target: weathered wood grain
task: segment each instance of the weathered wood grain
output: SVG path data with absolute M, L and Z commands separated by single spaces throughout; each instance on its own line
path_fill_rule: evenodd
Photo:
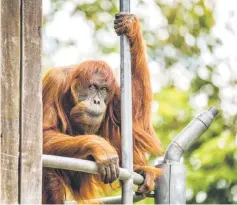
M 21 177 L 20 190 L 20 203 L 35 204 L 41 204 L 42 180 L 42 162 L 41 158 L 42 150 L 42 104 L 41 71 L 41 41 L 42 9 L 42 0 L 21 0 L 22 4 L 22 34 L 21 38 L 22 42 L 22 65 L 21 69 L 22 73 L 22 77 L 21 81 L 22 85 L 21 98 L 21 162 L 21 172 L 20 179 Z
M 1 199 L 1 204 L 5 204 L 9 203 L 14 204 L 18 203 L 18 177 L 19 145 L 19 117 L 20 97 L 19 93 L 20 87 L 20 41 L 19 37 L 20 25 L 20 0 L 1 0 L 0 14 L 1 16 L 0 30 L 1 52 L 1 120 L 2 127 L 1 148 L 1 185 L 0 189 Z
M 1 190 L 1 172 L 2 168 L 1 159 L 1 139 L 2 135 L 1 124 L 1 91 L 0 93 L 0 192 Z M 2 78 L 1 71 L 1 64 L 2 60 L 1 59 L 1 48 L 0 50 L 0 87 L 1 85 L 1 76 Z M 1 28 L 1 13 L 0 15 L 0 30 Z M 0 36 L 0 48 L 2 47 L 1 44 L 1 33 Z M 1 197 L 1 193 L 0 196 L 0 203 L 2 202 Z M 1 7 L 2 2 L 0 0 L 0 9 Z

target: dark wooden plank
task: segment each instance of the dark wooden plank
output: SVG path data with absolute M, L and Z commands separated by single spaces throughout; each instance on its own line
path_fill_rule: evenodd
M 22 86 L 21 116 L 21 167 L 20 203 L 35 204 L 41 204 L 42 180 L 42 163 L 41 159 L 42 149 L 42 92 L 41 83 L 42 85 L 41 76 L 41 41 L 42 9 L 42 0 L 22 0 L 22 67 L 22 80 L 21 78 Z
M 2 165 L 1 160 L 1 138 L 2 134 L 1 125 L 1 91 L 0 93 L 0 192 L 1 190 L 1 179 L 2 181 L 1 176 Z M 1 61 L 2 63 L 1 58 L 1 49 L 0 50 L 0 87 L 1 85 L 1 75 L 2 77 L 1 70 Z M 1 47 L 2 49 L 1 42 L 1 32 L 0 34 L 0 49 Z M 1 28 L 1 13 L 0 15 L 0 30 Z M 0 0 L 0 9 L 2 4 L 2 3 Z M 1 201 L 2 202 L 0 197 L 0 202 L 2 205 Z M 1 193 L 0 196 L 1 198 Z
M 2 125 L 1 150 L 1 185 L 0 189 L 1 199 L 1 204 L 18 203 L 18 182 L 19 140 L 19 110 L 20 104 L 19 100 L 20 98 L 19 94 L 20 86 L 20 42 L 19 38 L 20 22 L 20 0 L 1 0 L 0 14 L 1 16 L 0 28 L 1 54 L 1 86 L 1 109 L 2 119 L 1 117 Z

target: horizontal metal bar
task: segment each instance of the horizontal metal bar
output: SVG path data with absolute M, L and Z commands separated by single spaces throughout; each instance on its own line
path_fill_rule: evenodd
M 97 199 L 93 199 L 87 202 L 90 204 L 98 204 L 98 202 L 102 202 L 104 204 L 121 204 L 122 202 L 122 196 L 115 196 L 111 197 L 106 197 Z M 133 202 L 137 202 L 142 200 L 146 198 L 142 195 L 136 195 L 134 192 L 133 197 Z M 78 203 L 75 201 L 65 201 L 65 204 L 71 204 L 69 205 L 76 204 Z M 151 194 L 146 197 L 153 198 L 154 196 L 154 194 Z
M 100 198 L 99 200 L 105 204 L 121 204 L 122 202 L 122 196 L 113 196 L 115 197 L 110 197 Z M 146 198 L 146 197 L 150 198 L 154 198 L 154 194 L 150 194 L 145 197 L 146 196 L 140 195 L 136 195 L 134 192 L 133 197 L 133 201 L 134 203 L 142 200 Z M 95 202 L 98 202 L 98 200 L 95 200 Z M 93 204 L 93 199 L 92 202 Z
M 65 157 L 50 155 L 42 155 L 43 165 L 43 167 L 56 168 L 60 169 L 64 169 L 68 170 L 77 171 L 95 174 L 98 174 L 98 171 L 96 163 L 92 161 L 79 159 L 73 158 Z M 134 172 L 131 174 L 128 170 L 121 168 L 120 167 L 120 171 L 119 180 L 126 180 L 132 177 L 134 182 L 134 184 L 138 185 L 142 184 L 144 180 L 143 176 L 140 175 Z
M 122 196 L 117 196 L 113 197 L 109 197 L 101 198 L 99 199 L 102 203 L 103 201 L 103 204 L 121 204 L 122 202 Z M 143 200 L 144 198 L 144 196 L 140 195 L 135 195 L 134 193 L 133 198 L 133 202 L 137 202 Z

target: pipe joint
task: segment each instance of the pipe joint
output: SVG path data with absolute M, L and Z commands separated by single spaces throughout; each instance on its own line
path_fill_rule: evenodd
M 179 162 L 182 156 L 183 156 L 184 151 L 175 141 L 171 141 L 173 142 L 168 146 L 166 153 L 165 151 L 164 162 L 170 161 L 174 161 Z

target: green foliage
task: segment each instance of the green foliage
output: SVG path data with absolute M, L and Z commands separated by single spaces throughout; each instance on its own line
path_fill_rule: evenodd
M 175 1 L 171 4 L 164 0 L 154 0 L 156 6 L 163 16 L 166 22 L 161 29 L 169 34 L 161 39 L 160 34 L 160 30 L 148 29 L 144 30 L 144 36 L 148 46 L 148 53 L 153 62 L 158 62 L 163 66 L 164 70 L 171 71 L 173 67 L 178 65 L 185 68 L 188 72 L 192 73 L 192 80 L 190 86 L 183 90 L 175 84 L 175 76 L 169 76 L 170 78 L 163 86 L 159 92 L 155 93 L 154 100 L 158 105 L 158 110 L 153 113 L 153 121 L 155 130 L 162 143 L 162 149 L 165 150 L 167 146 L 171 141 L 192 119 L 197 114 L 197 110 L 202 111 L 211 105 L 215 105 L 220 111 L 218 116 L 210 128 L 196 141 L 185 155 L 184 160 L 187 167 L 187 203 L 236 203 L 236 194 L 234 200 L 234 191 L 237 186 L 237 154 L 235 141 L 236 137 L 236 132 L 237 116 L 224 112 L 222 105 L 225 100 L 221 97 L 221 93 L 225 87 L 231 87 L 236 86 L 236 82 L 228 82 L 228 85 L 222 86 L 215 81 L 215 76 L 219 74 L 216 69 L 218 65 L 227 59 L 217 59 L 214 55 L 209 63 L 205 63 L 200 57 L 202 50 L 197 40 L 202 39 L 209 53 L 212 54 L 214 49 L 222 44 L 220 40 L 211 34 L 211 30 L 215 23 L 212 7 L 206 5 L 211 1 L 201 0 L 189 0 Z M 118 12 L 118 2 L 114 0 L 97 0 L 90 3 L 86 0 L 76 4 L 71 15 L 79 14 L 84 16 L 88 23 L 93 23 L 95 33 L 99 31 L 110 32 L 113 28 L 113 15 Z M 63 6 L 66 1 L 60 0 L 51 0 L 52 4 L 52 10 L 44 19 L 45 23 L 52 21 L 54 16 Z M 96 39 L 100 51 L 105 54 L 114 52 L 118 52 L 118 45 L 106 45 Z M 201 107 L 196 106 L 191 103 L 202 93 L 207 99 L 206 105 Z M 198 200 L 199 193 L 205 193 L 206 197 L 202 201 Z M 136 6 L 144 6 L 146 1 L 139 0 Z M 153 203 L 153 199 L 146 199 L 140 203 Z M 208 75 L 203 77 L 200 73 L 202 67 Z M 100 14 L 106 14 L 109 18 L 100 18 Z M 69 0 L 66 2 L 79 2 L 77 1 Z M 156 21 L 154 18 L 150 21 Z M 171 51 L 175 54 L 171 55 Z
M 185 34 L 189 33 L 192 37 L 197 38 L 200 34 L 202 32 L 208 33 L 210 29 L 214 24 L 214 20 L 212 15 L 212 11 L 211 11 L 204 6 L 204 2 L 200 1 L 197 3 L 188 0 L 188 5 L 184 6 L 187 2 L 183 1 L 174 1 L 174 5 L 168 7 L 164 2 L 157 1 L 157 5 L 162 9 L 163 15 L 167 17 L 168 25 L 169 37 L 166 41 L 171 43 L 177 48 L 181 49 L 184 54 L 190 55 L 199 54 L 200 50 L 195 44 L 190 46 L 185 41 Z

